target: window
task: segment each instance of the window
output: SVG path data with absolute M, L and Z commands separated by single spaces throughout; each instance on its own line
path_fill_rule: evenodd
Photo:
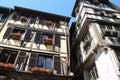
M 43 68 L 52 68 L 52 61 L 53 61 L 52 57 L 47 56 L 43 56 L 39 55 L 38 57 L 37 66 Z
M 117 31 L 120 36 L 120 26 L 114 26 L 116 31 Z
M 98 78 L 97 70 L 95 64 L 91 66 L 88 70 L 88 74 L 89 80 L 92 80 L 90 79 L 95 80 Z
M 42 34 L 41 39 L 41 43 L 47 44 L 50 45 L 54 44 L 53 43 L 53 35 L 46 34 Z
M 100 27 L 102 31 L 103 33 L 105 29 L 105 25 L 101 24 L 100 23 Z
M 2 50 L 2 52 L 0 54 L 0 62 L 9 63 L 14 64 L 15 58 L 16 60 L 17 52 L 18 51 L 6 50 Z
M 109 33 L 115 37 L 114 34 L 115 32 L 118 36 L 120 33 L 120 29 L 119 25 L 111 25 L 113 24 L 107 25 L 103 24 L 99 24 L 101 29 L 104 34 L 105 34 L 107 29 L 107 34 L 109 30 Z M 116 35 L 116 37 L 117 37 L 117 36 Z
M 2 29 L 4 22 L 4 21 L 7 17 L 7 15 L 5 14 L 0 14 L 0 31 Z
M 21 36 L 24 37 L 22 36 L 25 32 L 25 30 L 16 29 L 12 29 L 14 30 L 10 33 L 10 36 L 12 39 L 19 40 L 21 39 Z
M 90 33 L 87 33 L 83 41 L 84 42 L 83 47 L 86 51 L 87 50 L 90 48 L 90 44 L 92 39 L 90 35 Z
M 0 14 L 0 20 L 2 20 L 2 14 Z

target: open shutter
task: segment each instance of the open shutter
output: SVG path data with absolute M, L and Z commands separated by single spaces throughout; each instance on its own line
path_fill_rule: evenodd
M 37 56 L 37 54 L 33 53 L 31 53 L 31 55 L 29 63 L 29 67 L 32 68 L 36 66 Z
M 61 60 L 60 56 L 54 56 L 54 70 L 57 70 L 57 73 L 60 74 L 61 74 Z
M 3 37 L 3 39 L 8 39 L 10 36 L 10 34 L 13 28 L 9 27 L 8 27 Z
M 58 36 L 56 33 L 55 38 L 55 45 L 60 47 L 61 43 L 61 39 L 59 34 Z
M 22 51 L 18 54 L 18 57 L 16 63 L 17 65 L 18 63 L 19 67 L 24 63 L 26 56 L 26 52 Z M 25 67 L 24 65 L 23 67 Z
M 55 27 L 59 28 L 60 27 L 60 23 L 58 21 L 55 25 Z
M 25 35 L 24 41 L 29 42 L 31 38 L 31 30 L 28 29 Z
M 41 19 L 39 20 L 39 24 L 45 25 L 45 21 Z
M 36 34 L 34 42 L 38 44 L 40 43 L 41 33 L 42 32 L 36 32 Z

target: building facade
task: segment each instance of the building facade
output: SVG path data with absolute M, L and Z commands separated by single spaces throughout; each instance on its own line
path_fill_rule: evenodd
M 71 63 L 71 68 L 73 73 L 74 71 L 75 79 L 73 80 L 120 80 L 120 38 L 120 9 L 116 5 L 112 3 L 108 0 L 76 0 L 76 1 L 72 14 L 72 16 L 76 18 L 76 22 L 72 23 L 72 25 L 70 29 L 70 35 L 71 53 L 71 57 L 70 55 Z
M 0 34 L 0 70 L 0 76 L 7 79 L 4 80 L 70 80 L 73 78 L 68 74 L 70 73 L 70 69 L 69 48 L 69 35 L 68 24 L 70 19 L 69 17 L 53 14 L 40 11 L 15 6 L 13 12 L 8 16 L 7 20 L 2 27 Z

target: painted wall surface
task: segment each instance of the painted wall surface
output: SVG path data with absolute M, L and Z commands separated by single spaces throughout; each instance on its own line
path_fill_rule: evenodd
M 118 78 L 116 71 L 115 70 L 114 63 L 113 65 L 112 61 L 110 57 L 110 53 L 107 51 L 100 49 L 99 48 L 98 54 L 97 54 L 95 63 L 96 63 L 98 74 L 98 80 L 119 80 L 119 76 Z

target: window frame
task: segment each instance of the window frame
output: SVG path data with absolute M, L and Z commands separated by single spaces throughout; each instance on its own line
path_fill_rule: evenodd
M 87 71 L 88 71 L 88 76 L 89 80 L 92 78 L 95 78 L 93 79 L 97 80 L 98 76 L 97 68 L 96 67 L 95 62 L 93 65 L 89 67 Z
M 50 69 L 53 67 L 53 57 L 51 56 L 39 55 L 38 54 L 37 62 L 36 66 L 41 68 L 45 68 Z M 39 57 L 44 58 L 43 63 L 43 65 L 39 66 L 39 58 L 41 58 Z M 50 63 L 51 62 L 50 66 L 52 66 L 48 68 L 47 65 L 47 59 L 51 59 Z
M 18 54 L 18 51 L 10 50 L 9 49 L 4 49 L 0 52 L 0 58 L 2 58 L 2 56 L 6 56 L 6 60 L 5 61 L 2 60 L 0 62 L 4 62 L 4 63 L 11 63 L 11 64 L 14 64 Z M 14 58 L 14 61 L 13 61 L 13 57 L 16 57 Z M 12 61 L 9 60 L 12 58 Z M 15 55 L 13 56 L 13 54 Z M 7 52 L 7 53 L 6 52 Z M 6 54 L 5 54 L 6 53 Z M 13 62 L 12 62 L 13 61 Z

